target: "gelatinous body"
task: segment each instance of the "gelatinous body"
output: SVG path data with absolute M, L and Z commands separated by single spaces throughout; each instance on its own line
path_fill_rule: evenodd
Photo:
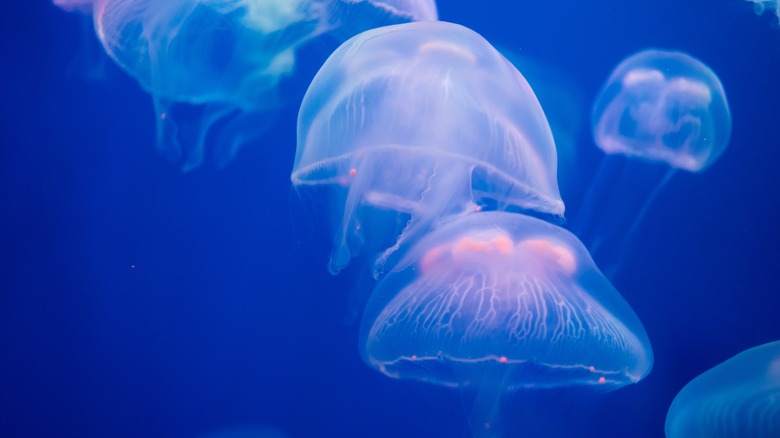
M 593 111 L 593 134 L 595 143 L 606 155 L 587 194 L 581 203 L 572 225 L 597 259 L 602 261 L 598 253 L 605 247 L 623 247 L 630 238 L 655 197 L 678 169 L 699 173 L 714 163 L 726 150 L 731 132 L 731 117 L 724 90 L 717 76 L 702 62 L 682 52 L 653 49 L 648 49 L 633 55 L 620 63 L 612 73 L 596 99 Z
M 607 154 L 618 154 L 665 163 L 672 167 L 697 172 L 706 169 L 725 151 L 731 133 L 731 118 L 722 85 L 711 69 L 696 59 L 682 52 L 649 49 L 630 56 L 614 70 L 595 102 L 593 114 L 595 143 Z
M 561 228 L 528 216 L 504 212 L 481 212 L 453 219 L 419 241 L 378 285 L 371 298 L 362 324 L 360 345 L 363 357 L 369 365 L 390 377 L 423 381 L 445 386 L 472 389 L 476 392 L 477 424 L 493 423 L 502 392 L 522 388 L 545 388 L 575 386 L 591 386 L 606 390 L 637 382 L 650 371 L 653 360 L 650 345 L 642 325 L 632 310 L 594 264 L 587 251 L 574 235 Z
M 709 437 L 714 438 L 729 437 L 752 438 L 780 437 L 780 341 L 775 341 L 745 351 L 709 370 L 694 379 L 683 388 L 674 400 L 668 412 L 665 429 L 667 438 Z
M 173 160 L 185 155 L 185 167 L 195 167 L 202 161 L 208 128 L 218 121 L 224 124 L 223 141 L 217 141 L 216 160 L 224 163 L 232 157 L 238 147 L 261 132 L 266 125 L 262 116 L 281 104 L 279 83 L 295 73 L 297 49 L 316 37 L 326 34 L 348 37 L 372 27 L 409 21 L 437 19 L 434 0 L 402 0 L 380 2 L 365 0 L 95 0 L 94 17 L 96 31 L 107 53 L 155 97 L 158 120 L 158 143 Z M 187 138 L 172 106 L 180 103 L 199 106 L 199 112 L 196 118 L 195 134 Z
M 652 354 L 646 334 L 636 315 L 595 265 L 578 239 L 564 229 L 524 215 L 501 212 L 487 212 L 468 215 L 445 224 L 418 242 L 391 273 L 377 286 L 364 320 L 361 347 L 368 363 L 389 376 L 428 381 L 447 386 L 468 385 L 470 371 L 487 362 L 504 364 L 508 378 L 505 388 L 608 384 L 618 386 L 638 381 L 648 373 L 652 364 Z
M 335 247 L 330 267 L 335 273 L 345 266 L 361 245 L 366 229 L 389 230 L 396 237 L 399 223 L 405 227 L 395 247 L 443 217 L 474 210 L 483 201 L 559 215 L 564 212 L 557 185 L 555 147 L 548 123 L 533 92 L 521 74 L 480 35 L 462 26 L 441 22 L 417 22 L 371 30 L 351 39 L 334 52 L 315 77 L 303 101 L 298 119 L 298 148 L 291 178 L 296 187 L 330 186 L 337 193 L 331 205 L 335 216 Z M 366 223 L 362 219 L 366 208 L 379 209 L 402 214 L 382 223 Z M 378 259 L 382 264 L 392 248 Z

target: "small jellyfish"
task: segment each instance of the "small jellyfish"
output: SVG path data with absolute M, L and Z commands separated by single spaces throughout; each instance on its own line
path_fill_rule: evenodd
M 374 265 L 376 277 L 394 252 L 445 217 L 477 210 L 488 204 L 492 208 L 516 207 L 552 215 L 562 215 L 564 208 L 557 186 L 555 144 L 547 121 L 532 89 L 520 73 L 480 35 L 460 25 L 442 22 L 416 22 L 370 30 L 351 39 L 336 50 L 318 72 L 302 102 L 298 122 L 298 146 L 291 178 L 296 189 L 324 189 L 329 197 L 329 209 L 334 218 L 334 247 L 329 267 L 334 275 L 347 265 L 365 242 L 381 252 Z
M 731 117 L 723 87 L 714 72 L 700 61 L 683 52 L 649 49 L 630 56 L 617 66 L 596 98 L 592 115 L 594 141 L 605 156 L 572 222 L 572 227 L 597 260 L 609 267 L 613 262 L 601 259 L 600 251 L 617 251 L 620 255 L 654 199 L 678 169 L 695 173 L 704 171 L 722 155 L 728 145 L 731 129 Z
M 360 342 L 362 356 L 370 366 L 393 378 L 416 380 L 476 392 L 472 422 L 476 433 L 484 426 L 495 429 L 501 393 L 525 388 L 591 387 L 606 390 L 637 382 L 650 372 L 653 360 L 651 347 L 643 326 L 631 308 L 598 269 L 585 248 L 575 236 L 562 228 L 529 216 L 506 212 L 480 212 L 454 218 L 422 238 L 380 282 L 372 294 L 363 319 Z
M 667 438 L 726 437 L 755 438 L 775 438 L 780 436 L 780 341 L 774 341 L 742 352 L 700 375 L 687 384 L 675 398 L 671 405 L 666 419 L 665 432 Z
M 204 158 L 206 140 L 215 141 L 214 160 L 221 165 L 231 160 L 238 148 L 262 133 L 270 123 L 274 111 L 286 101 L 280 89 L 282 82 L 293 78 L 296 71 L 296 50 L 315 38 L 325 35 L 347 38 L 368 28 L 414 20 L 435 20 L 437 16 L 434 0 L 357 1 L 349 0 L 94 0 L 94 21 L 96 32 L 106 52 L 147 91 L 153 96 L 156 110 L 158 147 L 174 161 L 183 161 L 184 170 L 198 166 Z M 212 138 L 209 128 L 219 124 L 218 132 Z M 56 0 L 71 3 L 76 0 Z
M 754 10 L 757 15 L 762 15 L 766 11 L 773 12 L 778 19 L 779 24 L 780 22 L 780 3 L 776 0 L 746 0 L 752 2 L 754 6 Z

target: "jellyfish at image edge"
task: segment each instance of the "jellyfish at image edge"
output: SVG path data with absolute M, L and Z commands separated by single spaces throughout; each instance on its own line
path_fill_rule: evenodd
M 451 219 L 421 239 L 378 284 L 369 301 L 361 327 L 360 348 L 365 361 L 372 367 L 392 378 L 417 380 L 476 393 L 471 420 L 476 435 L 497 433 L 500 421 L 499 405 L 503 393 L 526 388 L 592 387 L 601 390 L 615 389 L 638 381 L 649 373 L 653 362 L 651 347 L 643 326 L 631 308 L 598 269 L 585 248 L 575 236 L 562 228 L 529 216 L 505 212 L 480 212 Z
M 746 0 L 752 2 L 754 6 L 754 10 L 757 15 L 762 15 L 766 11 L 774 12 L 775 15 L 778 19 L 779 24 L 780 22 L 780 3 L 776 0 Z
M 673 400 L 667 416 L 665 430 L 666 438 L 727 437 L 754 438 L 775 438 L 780 436 L 780 341 L 774 341 L 742 352 L 700 375 L 687 384 Z
M 157 118 L 157 145 L 172 161 L 183 161 L 184 170 L 197 167 L 204 159 L 206 141 L 214 142 L 214 159 L 220 166 L 229 162 L 241 146 L 255 139 L 271 124 L 274 111 L 288 100 L 297 100 L 297 96 L 285 97 L 281 90 L 283 81 L 293 78 L 296 71 L 296 51 L 311 40 L 326 34 L 342 40 L 372 27 L 415 20 L 436 20 L 437 12 L 434 0 L 359 1 L 339 0 L 94 0 L 93 15 L 97 35 L 107 53 L 147 91 L 153 96 Z M 209 130 L 219 124 L 214 133 Z
M 731 116 L 723 87 L 714 72 L 700 61 L 683 52 L 649 49 L 637 53 L 622 61 L 612 73 L 596 99 L 592 115 L 594 142 L 605 155 L 587 192 L 576 210 L 570 226 L 590 250 L 595 259 L 610 272 L 623 257 L 626 246 L 654 199 L 678 169 L 694 173 L 703 172 L 722 155 L 728 144 L 731 131 Z
M 53 4 L 67 11 L 76 11 L 86 13 L 91 12 L 93 4 L 93 0 L 53 0 Z
M 442 22 L 416 22 L 371 30 L 354 37 L 336 50 L 317 73 L 302 102 L 298 122 L 298 146 L 291 178 L 296 191 L 315 190 L 333 218 L 334 245 L 329 268 L 335 275 L 362 249 L 369 254 L 380 252 L 373 266 L 377 277 L 390 257 L 407 242 L 412 242 L 440 219 L 481 209 L 514 207 L 556 216 L 564 214 L 556 179 L 556 152 L 550 128 L 535 95 L 522 75 L 480 35 L 460 25 Z

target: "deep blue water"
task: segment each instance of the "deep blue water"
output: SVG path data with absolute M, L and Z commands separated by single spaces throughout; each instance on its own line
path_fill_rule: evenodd
M 463 398 L 456 392 L 419 383 L 392 380 L 363 365 L 357 347 L 357 325 L 345 323 L 358 269 L 333 277 L 327 273 L 328 239 L 295 218 L 301 215 L 288 181 L 295 149 L 295 104 L 280 110 L 273 128 L 256 144 L 246 148 L 222 171 L 209 164 L 185 174 L 153 150 L 154 118 L 150 97 L 117 67 L 104 60 L 84 61 L 90 43 L 80 18 L 40 0 L 8 4 L 0 22 L 0 76 L 3 92 L 0 108 L 0 436 L 191 437 L 238 425 L 270 425 L 294 437 L 317 436 L 469 436 Z M 645 380 L 611 393 L 517 391 L 502 408 L 511 436 L 661 437 L 667 409 L 677 392 L 692 378 L 742 350 L 780 338 L 780 230 L 780 82 L 780 31 L 773 16 L 756 16 L 750 3 L 738 0 L 546 2 L 497 1 L 484 5 L 440 1 L 440 19 L 469 26 L 493 43 L 556 66 L 573 78 L 584 97 L 583 118 L 606 76 L 623 57 L 650 46 L 684 50 L 706 62 L 721 77 L 734 119 L 730 147 L 718 163 L 702 174 L 677 174 L 650 210 L 630 254 L 614 283 L 644 323 L 655 353 L 655 368 Z M 586 128 L 578 138 L 583 168 L 592 168 L 598 157 Z

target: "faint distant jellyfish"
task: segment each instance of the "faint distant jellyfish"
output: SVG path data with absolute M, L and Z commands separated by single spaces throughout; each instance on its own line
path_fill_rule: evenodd
M 628 57 L 612 73 L 596 99 L 592 115 L 594 142 L 606 155 L 572 222 L 572 227 L 598 261 L 606 266 L 613 264 L 600 258 L 600 251 L 625 250 L 622 246 L 634 232 L 654 199 L 676 171 L 702 172 L 715 162 L 727 148 L 731 130 L 731 118 L 723 87 L 711 69 L 698 60 L 682 52 L 648 49 Z
M 67 11 L 77 11 L 86 13 L 91 12 L 93 4 L 93 0 L 53 0 L 53 4 Z
M 651 347 L 643 326 L 630 307 L 597 268 L 585 248 L 576 237 L 564 229 L 532 217 L 505 212 L 481 212 L 453 219 L 420 240 L 377 286 L 369 302 L 362 324 L 360 345 L 363 357 L 370 366 L 393 378 L 410 379 L 474 391 L 476 396 L 472 423 L 476 433 L 487 427 L 495 430 L 502 393 L 524 388 L 591 387 L 606 390 L 637 382 L 649 373 L 653 360 Z
M 780 22 L 780 3 L 776 0 L 747 0 L 754 4 L 754 10 L 757 15 L 762 15 L 766 11 L 773 12 L 778 19 L 778 22 Z
M 327 34 L 345 38 L 372 27 L 414 20 L 436 20 L 436 8 L 433 0 L 358 1 L 348 0 L 95 0 L 94 18 L 97 34 L 108 54 L 153 96 L 157 114 L 158 147 L 173 160 L 184 158 L 184 169 L 197 167 L 203 159 L 209 130 L 215 123 L 220 125 L 214 153 L 217 164 L 224 164 L 234 156 L 238 147 L 265 130 L 274 111 L 283 101 L 279 87 L 283 80 L 293 77 L 296 70 L 296 50 L 316 37 Z
M 683 388 L 672 403 L 667 416 L 665 428 L 666 438 L 708 437 L 773 438 L 780 436 L 780 341 L 775 341 L 744 351 L 709 370 L 694 379 Z
M 298 123 L 298 146 L 291 179 L 296 189 L 323 189 L 331 195 L 328 205 L 334 218 L 334 247 L 329 266 L 334 275 L 344 268 L 365 242 L 368 253 L 380 252 L 375 264 L 376 276 L 394 252 L 446 216 L 478 210 L 487 203 L 492 208 L 514 207 L 559 216 L 564 210 L 556 180 L 556 152 L 550 129 L 535 95 L 522 75 L 480 35 L 460 25 L 442 22 L 418 22 L 370 30 L 351 39 L 334 52 L 314 78 L 301 105 Z

